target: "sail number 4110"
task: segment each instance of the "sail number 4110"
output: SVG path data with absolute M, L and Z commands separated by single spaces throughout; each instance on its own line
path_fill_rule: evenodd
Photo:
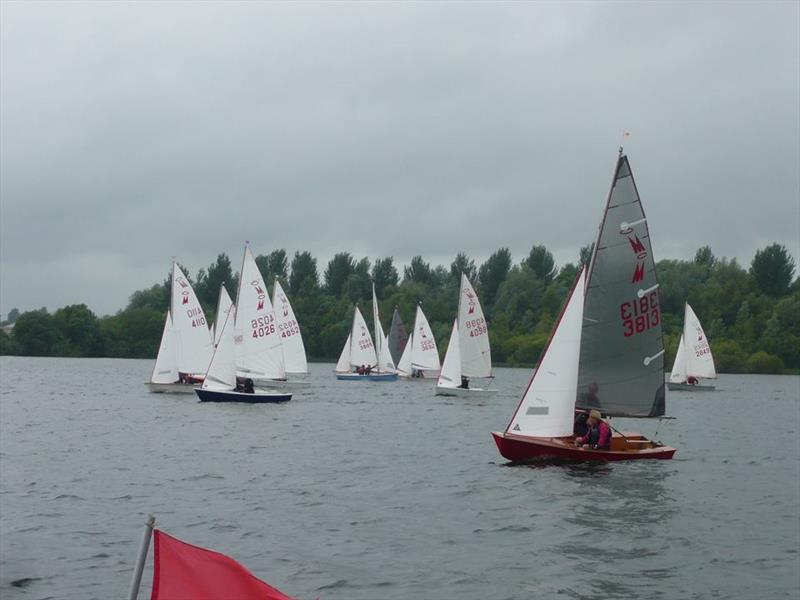
M 637 298 L 632 301 L 625 302 L 620 305 L 620 314 L 622 322 L 624 336 L 629 337 L 635 334 L 642 333 L 660 324 L 660 310 L 658 300 L 658 291 L 653 291 L 641 298 Z

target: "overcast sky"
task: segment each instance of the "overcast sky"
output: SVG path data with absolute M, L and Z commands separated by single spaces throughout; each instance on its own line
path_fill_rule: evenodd
M 504 245 L 520 260 L 534 244 L 545 244 L 562 265 L 595 237 L 623 129 L 632 134 L 625 144 L 647 213 L 656 258 L 689 258 L 703 244 L 748 266 L 755 250 L 777 240 L 800 259 L 800 2 L 744 3 L 301 3 L 2 3 L 0 24 L 0 313 L 84 302 L 100 315 L 122 309 L 131 293 L 166 277 L 173 254 L 194 273 L 225 251 L 238 267 L 244 240 L 251 240 L 255 252 L 309 250 L 318 258 L 320 273 L 333 253 L 347 249 L 357 257 L 393 256 L 401 266 L 418 253 L 435 264 L 449 264 L 460 250 L 480 261 Z

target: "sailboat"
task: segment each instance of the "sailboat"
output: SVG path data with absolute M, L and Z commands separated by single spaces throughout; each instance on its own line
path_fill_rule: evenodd
M 241 387 L 237 385 L 237 364 L 235 334 L 233 325 L 234 317 L 229 312 L 218 331 L 219 339 L 201 387 L 194 390 L 201 401 L 206 402 L 227 402 L 268 403 L 283 402 L 291 400 L 292 394 L 273 391 L 252 390 L 248 392 L 241 391 Z
M 351 330 L 339 358 L 335 371 L 338 380 L 353 381 L 393 381 L 397 379 L 397 374 L 388 349 L 388 344 L 380 322 L 377 300 L 373 283 L 373 314 L 375 330 L 376 347 L 363 316 L 358 307 L 354 307 L 354 315 Z M 370 368 L 368 373 L 357 373 L 362 366 Z
M 280 283 L 276 277 L 274 284 L 273 297 L 273 308 L 275 312 L 277 327 L 280 337 L 284 360 L 285 373 L 295 375 L 306 375 L 308 371 L 308 364 L 301 331 L 291 304 Z
M 436 395 L 467 397 L 486 397 L 496 394 L 496 390 L 476 388 L 469 385 L 469 378 L 492 378 L 491 354 L 487 324 L 479 299 L 467 277 L 462 273 L 460 285 L 458 313 L 453 325 L 449 343 L 436 388 Z
M 639 434 L 614 431 L 609 450 L 575 447 L 573 427 L 575 409 L 598 409 L 604 416 L 657 417 L 665 413 L 665 396 L 663 370 L 664 354 L 657 280 L 647 223 L 627 157 L 620 151 L 614 176 L 589 268 L 577 276 L 538 366 L 505 431 L 492 433 L 501 455 L 514 462 L 543 457 L 583 461 L 596 460 L 671 459 L 677 449 L 650 440 Z
M 667 383 L 668 389 L 672 391 L 688 390 L 697 391 L 711 391 L 715 390 L 715 385 L 689 384 L 688 377 L 713 379 L 717 377 L 713 357 L 707 338 L 699 320 L 690 305 L 686 302 L 685 307 L 684 328 L 679 344 L 669 381 Z
M 173 261 L 170 300 L 170 308 L 167 313 L 155 365 L 150 380 L 146 384 L 151 392 L 192 393 L 196 385 L 201 383 L 212 352 L 212 340 L 203 310 L 188 279 L 175 261 Z
M 401 357 L 397 365 L 397 372 L 401 377 L 414 379 L 429 379 L 440 376 L 441 366 L 436 341 L 426 317 L 418 303 L 415 319 L 414 327 Z
M 393 314 L 388 337 L 388 346 L 393 361 L 395 365 L 399 364 L 400 360 L 407 345 L 409 337 L 401 318 L 397 307 L 395 307 Z
M 252 379 L 255 385 L 265 387 L 278 387 L 285 383 L 286 377 L 281 339 L 272 305 L 263 279 L 249 245 L 245 245 L 237 295 L 234 326 L 235 330 L 237 372 L 239 377 Z

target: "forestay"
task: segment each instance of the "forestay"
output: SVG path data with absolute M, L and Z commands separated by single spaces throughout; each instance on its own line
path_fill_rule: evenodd
M 203 310 L 189 281 L 176 262 L 173 263 L 171 294 L 171 310 L 173 331 L 175 335 L 178 370 L 183 373 L 192 374 L 201 374 L 205 372 L 208 366 L 212 351 L 212 339 Z
M 384 333 L 380 320 L 379 307 L 373 282 L 372 289 L 373 315 L 377 362 L 377 370 L 380 372 L 395 372 L 395 366 L 388 345 L 388 341 Z
M 683 335 L 681 335 L 670 377 L 670 381 L 676 383 L 682 383 L 687 381 L 686 362 L 686 352 Z
M 478 297 L 466 276 L 462 273 L 458 312 L 458 320 L 461 373 L 467 377 L 485 378 L 492 376 L 491 354 L 487 323 Z
M 232 390 L 236 388 L 236 358 L 233 321 L 234 317 L 229 313 L 225 318 L 219 331 L 219 340 L 217 344 L 202 386 L 203 389 L 222 391 Z
M 356 305 L 354 312 L 354 316 L 350 339 L 350 363 L 351 367 L 368 366 L 375 367 L 377 363 L 377 359 L 374 344 L 366 323 L 362 314 Z
M 412 347 L 411 356 L 411 367 L 420 370 L 439 371 L 441 367 L 436 341 L 426 317 L 418 304 L 415 320 L 414 330 L 411 342 Z
M 240 349 L 237 353 L 237 369 L 244 377 L 270 379 L 285 379 L 285 371 L 281 343 L 271 302 L 267 290 L 250 247 L 245 248 L 236 304 L 235 319 L 235 340 Z
M 574 413 L 581 342 L 586 270 L 579 273 L 538 365 L 522 398 L 507 428 L 507 432 L 538 437 L 559 437 L 571 435 L 573 431 Z
M 151 377 L 151 382 L 164 384 L 177 382 L 179 378 L 176 349 L 176 341 L 174 333 L 172 329 L 172 321 L 170 312 L 168 310 L 166 317 L 160 343 L 157 357 Z
M 233 303 L 223 283 L 220 288 L 217 307 L 216 317 L 212 329 L 212 337 L 215 346 L 218 344 L 222 326 L 233 307 Z
M 716 372 L 713 358 L 707 338 L 699 320 L 688 302 L 685 306 L 685 313 L 683 339 L 686 346 L 686 375 L 704 378 L 716 378 Z
M 460 350 L 458 320 L 454 320 L 453 326 L 446 353 L 437 384 L 438 387 L 455 388 L 459 386 L 461 382 L 462 370 L 461 364 L 462 359 Z
M 664 368 L 664 355 L 658 285 L 648 226 L 627 157 L 620 154 L 588 274 L 578 382 L 577 405 L 583 408 L 599 408 L 604 414 L 627 416 L 659 416 L 665 413 Z
M 400 360 L 407 345 L 408 340 L 408 336 L 397 308 L 395 308 L 393 314 L 390 330 L 388 336 L 388 347 L 393 361 L 396 365 L 400 365 Z
M 338 360 L 335 368 L 335 372 L 340 373 L 348 373 L 351 371 L 350 356 L 351 334 L 349 334 L 345 344 Z
M 286 372 L 294 374 L 304 374 L 308 372 L 308 367 L 305 349 L 300 328 L 289 300 L 278 280 L 276 278 L 273 295 L 273 306 L 276 316 L 277 326 L 281 341 Z

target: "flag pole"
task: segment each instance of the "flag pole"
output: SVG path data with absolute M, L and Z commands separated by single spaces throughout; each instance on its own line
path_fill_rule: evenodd
M 136 564 L 135 569 L 131 583 L 128 600 L 137 600 L 142 576 L 152 534 L 155 522 L 155 516 L 149 515 L 145 525 L 145 529 L 142 536 L 139 553 Z

